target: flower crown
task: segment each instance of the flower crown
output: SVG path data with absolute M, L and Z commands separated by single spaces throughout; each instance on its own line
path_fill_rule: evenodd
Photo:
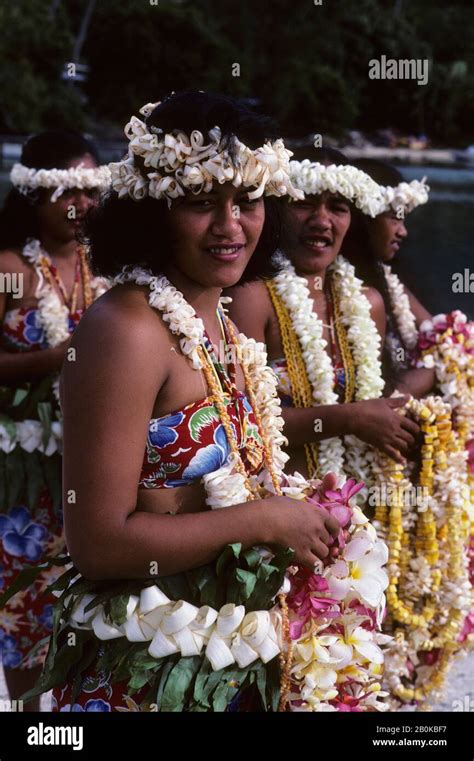
M 415 179 L 409 183 L 403 182 L 394 187 L 388 186 L 381 186 L 382 195 L 384 199 L 384 207 L 380 213 L 390 211 L 398 212 L 401 208 L 405 214 L 409 213 L 418 206 L 427 203 L 430 188 L 426 183 L 426 176 L 420 181 Z
M 340 165 L 332 164 L 328 166 L 306 159 L 302 161 L 290 161 L 290 176 L 291 180 L 297 188 L 303 191 L 305 195 L 318 195 L 326 191 L 333 193 L 338 193 L 355 204 L 358 209 L 368 216 L 375 217 L 383 211 L 385 202 L 381 187 L 365 172 L 351 165 Z
M 193 130 L 189 136 L 177 129 L 165 134 L 160 128 L 153 126 L 149 129 L 145 122 L 133 116 L 124 129 L 129 142 L 128 154 L 122 161 L 110 164 L 113 190 L 122 198 L 128 196 L 137 201 L 147 196 L 157 199 L 166 198 L 169 207 L 172 200 L 185 194 L 188 189 L 193 193 L 210 192 L 215 180 L 220 184 L 231 181 L 234 186 L 257 187 L 248 194 L 250 200 L 260 197 L 263 193 L 276 196 L 289 195 L 300 200 L 304 195 L 292 186 L 289 175 L 289 160 L 292 153 L 286 149 L 281 139 L 263 145 L 255 150 L 250 149 L 233 136 L 233 157 L 223 142 L 220 128 L 216 126 L 209 131 L 207 145 L 201 131 Z M 160 103 L 148 103 L 139 110 L 147 118 Z M 137 156 L 143 161 L 142 173 L 134 163 Z
M 22 194 L 27 195 L 29 191 L 39 188 L 57 188 L 51 197 L 51 202 L 55 202 L 66 189 L 76 188 L 83 189 L 89 189 L 96 188 L 104 191 L 110 185 L 111 177 L 110 168 L 106 165 L 86 169 L 83 164 L 65 169 L 35 169 L 16 162 L 10 171 L 10 181 Z

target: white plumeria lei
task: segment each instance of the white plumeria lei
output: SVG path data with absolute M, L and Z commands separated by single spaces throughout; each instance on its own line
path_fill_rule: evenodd
M 289 176 L 289 159 L 292 153 L 285 148 L 283 141 L 279 139 L 272 143 L 268 141 L 262 146 L 253 151 L 233 136 L 233 157 L 222 141 L 221 129 L 217 126 L 209 131 L 207 145 L 201 131 L 193 130 L 189 136 L 178 129 L 166 134 L 156 126 L 149 129 L 144 121 L 133 116 L 124 129 L 129 142 L 128 155 L 121 161 L 110 164 L 113 188 L 120 198 L 128 196 L 137 201 L 147 196 L 157 199 L 166 198 L 169 207 L 173 199 L 183 196 L 188 189 L 195 194 L 210 191 L 215 180 L 220 184 L 231 182 L 236 187 L 258 187 L 249 193 L 249 200 L 259 198 L 262 194 L 280 196 L 288 194 L 300 199 L 304 195 L 292 186 Z M 148 103 L 139 110 L 147 118 L 159 103 Z M 142 159 L 145 170 L 143 174 L 136 165 L 135 157 Z
M 83 189 L 92 189 L 105 190 L 110 186 L 111 174 L 109 167 L 105 165 L 94 167 L 85 167 L 82 163 L 77 166 L 66 169 L 35 169 L 15 162 L 10 173 L 10 181 L 22 193 L 26 195 L 29 191 L 39 188 L 51 189 L 56 188 L 51 197 L 53 204 L 62 195 L 65 190 L 74 188 Z
M 155 584 L 128 598 L 126 621 L 118 627 L 108 622 L 102 603 L 84 611 L 94 598 L 90 595 L 79 595 L 69 621 L 71 626 L 93 630 L 98 638 L 104 640 L 122 637 L 134 642 L 150 641 L 149 654 L 158 659 L 178 652 L 183 656 L 205 653 L 215 671 L 235 663 L 243 668 L 259 658 L 266 664 L 286 647 L 280 608 L 277 604 L 269 611 L 246 611 L 243 605 L 226 604 L 218 611 L 208 606 L 198 608 L 183 600 L 171 601 Z M 306 708 L 299 707 L 293 710 L 333 710 L 328 701 L 333 697 L 335 684 L 332 676 L 354 665 L 356 683 L 367 686 L 370 693 L 367 703 L 378 710 L 385 710 L 384 704 L 377 701 L 378 687 L 374 684 L 380 677 L 383 654 L 378 645 L 387 639 L 378 632 L 365 629 L 362 624 L 367 624 L 367 612 L 358 615 L 353 606 L 354 601 L 373 611 L 379 627 L 385 604 L 384 590 L 389 582 L 382 567 L 387 558 L 386 546 L 377 539 L 375 531 L 360 509 L 354 506 L 343 555 L 337 567 L 328 567 L 324 573 L 333 597 L 341 601 L 342 615 L 330 622 L 340 624 L 342 635 L 332 637 L 311 655 L 305 650 L 306 630 L 298 637 L 293 683 L 299 682 Z M 264 345 L 239 334 L 238 339 L 252 379 L 255 397 L 267 438 L 272 446 L 273 465 L 287 495 L 297 499 L 304 499 L 306 492 L 312 492 L 311 485 L 299 475 L 284 477 L 283 468 L 288 458 L 281 448 L 286 441 L 282 434 L 283 423 L 276 376 L 267 365 Z M 154 276 L 148 269 L 126 266 L 114 283 L 133 282 L 150 287 L 149 304 L 160 311 L 171 332 L 180 337 L 180 348 L 196 370 L 202 367 L 198 349 L 204 338 L 204 324 L 179 291 L 163 276 Z M 236 468 L 232 453 L 223 467 L 203 477 L 207 504 L 214 509 L 245 502 L 250 496 L 243 477 Z M 301 677 L 302 659 L 308 664 L 314 660 L 311 673 L 330 668 L 325 681 L 313 685 L 311 675 Z M 280 591 L 286 593 L 291 589 L 291 567 Z M 267 474 L 257 478 L 272 493 L 273 488 Z M 261 554 L 272 557 L 268 550 L 261 548 Z
M 69 312 L 50 283 L 45 280 L 40 265 L 40 259 L 44 257 L 49 258 L 38 239 L 29 238 L 23 249 L 22 254 L 27 261 L 33 264 L 38 280 L 35 296 L 38 300 L 38 321 L 44 331 L 47 344 L 52 348 L 61 344 L 70 337 L 69 326 Z M 39 451 L 49 456 L 57 451 L 61 452 L 62 442 L 62 420 L 52 422 L 48 442 L 44 444 L 45 430 L 42 421 L 31 419 L 17 422 L 11 420 L 0 422 L 0 450 L 6 453 L 12 452 L 17 445 L 28 452 Z M 103 278 L 97 277 L 91 279 L 90 284 L 94 301 L 108 289 L 107 281 Z M 59 377 L 54 380 L 52 389 L 56 399 L 59 403 Z
M 354 267 L 339 255 L 329 269 L 332 275 L 340 305 L 341 317 L 347 330 L 347 335 L 356 369 L 356 401 L 380 398 L 384 385 L 379 357 L 381 339 L 371 315 L 370 303 L 362 292 L 362 281 L 356 277 Z M 323 337 L 323 323 L 313 311 L 313 303 L 306 279 L 298 276 L 292 264 L 288 261 L 285 268 L 273 279 L 275 289 L 290 314 L 292 325 L 300 344 L 307 374 L 312 390 L 315 405 L 329 405 L 339 403 L 333 387 L 334 371 L 331 359 L 325 349 L 327 344 Z M 347 466 L 356 477 L 368 484 L 370 480 L 370 447 L 353 436 L 345 436 L 345 445 L 339 436 L 319 441 L 319 460 L 322 473 L 332 471 L 342 475 Z
M 402 182 L 398 185 L 394 187 L 390 186 L 380 186 L 380 190 L 383 198 L 383 207 L 379 213 L 391 211 L 397 212 L 401 209 L 404 215 L 411 212 L 418 206 L 427 203 L 430 189 L 426 182 L 426 177 L 423 177 L 421 181 L 415 180 L 409 182 Z
M 382 264 L 388 289 L 390 301 L 401 337 L 406 347 L 411 351 L 415 349 L 418 339 L 418 330 L 416 324 L 416 319 L 411 309 L 409 299 L 404 287 L 399 278 L 392 270 L 389 264 Z
M 382 188 L 365 172 L 351 165 L 340 165 L 332 164 L 328 166 L 306 159 L 302 161 L 290 161 L 290 177 L 295 187 L 303 191 L 305 195 L 318 195 L 326 191 L 333 193 L 338 193 L 346 198 L 365 214 L 374 218 L 384 210 L 385 200 L 382 194 Z

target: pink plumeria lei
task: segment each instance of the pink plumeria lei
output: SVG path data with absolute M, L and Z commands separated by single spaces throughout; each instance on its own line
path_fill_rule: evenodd
M 313 494 L 307 500 L 329 512 L 339 522 L 340 530 L 327 559 L 315 570 L 293 566 L 289 578 L 291 586 L 287 596 L 290 624 L 290 636 L 293 641 L 293 658 L 289 706 L 291 711 L 382 711 L 388 708 L 382 699 L 388 695 L 381 691 L 384 655 L 380 646 L 392 639 L 380 633 L 385 607 L 385 591 L 389 580 L 382 566 L 388 561 L 387 546 L 378 539 L 374 528 L 358 506 L 351 504 L 351 500 L 364 486 L 350 479 L 340 487 L 334 486 L 334 480 L 326 477 L 322 483 L 316 485 Z

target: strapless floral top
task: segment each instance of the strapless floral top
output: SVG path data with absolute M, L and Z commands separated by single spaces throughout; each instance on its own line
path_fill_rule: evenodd
M 11 309 L 5 312 L 0 337 L 0 345 L 5 351 L 16 352 L 42 350 L 48 348 L 45 332 L 39 321 L 39 309 L 32 307 L 21 307 Z M 81 308 L 69 316 L 69 332 L 72 333 L 79 322 L 83 314 L 83 310 Z
M 139 486 L 146 488 L 172 488 L 197 482 L 204 475 L 215 471 L 224 465 L 231 451 L 225 430 L 211 396 L 189 404 L 178 411 L 150 420 Z M 205 334 L 205 342 L 207 350 L 221 384 L 236 443 L 248 473 L 256 474 L 263 464 L 263 445 L 252 408 L 246 396 L 238 390 L 235 383 L 236 375 L 235 366 L 230 362 L 225 367 L 218 361 L 209 338 Z M 222 319 L 225 341 L 229 344 L 229 337 L 225 330 L 225 323 Z

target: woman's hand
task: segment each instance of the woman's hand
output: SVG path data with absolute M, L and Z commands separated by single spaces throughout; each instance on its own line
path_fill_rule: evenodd
M 347 406 L 347 410 L 350 416 L 350 433 L 375 447 L 399 463 L 403 463 L 403 457 L 409 456 L 411 451 L 416 448 L 420 432 L 419 426 L 410 418 L 399 413 L 397 409 L 405 405 L 410 396 L 401 396 L 394 398 L 384 398 L 353 403 Z
M 286 497 L 275 497 L 263 502 L 271 504 L 269 515 L 271 520 L 271 540 L 268 544 L 273 544 L 285 547 L 291 547 L 295 552 L 295 562 L 313 569 L 318 560 L 324 560 L 329 556 L 331 547 L 340 531 L 339 522 L 323 508 L 310 503 Z

